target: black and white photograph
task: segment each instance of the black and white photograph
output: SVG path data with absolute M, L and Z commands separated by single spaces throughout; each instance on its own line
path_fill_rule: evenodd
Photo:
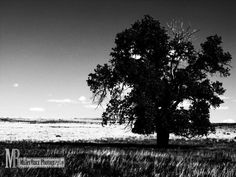
M 0 177 L 236 177 L 236 171 L 236 15 L 236 1 L 229 0 L 116 0 L 0 0 Z

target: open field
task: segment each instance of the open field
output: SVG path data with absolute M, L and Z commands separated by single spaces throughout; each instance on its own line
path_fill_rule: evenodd
M 129 177 L 144 176 L 148 177 L 185 176 L 195 177 L 204 176 L 223 177 L 227 176 L 232 177 L 236 177 L 236 125 L 232 124 L 220 124 L 216 125 L 216 132 L 209 135 L 208 137 L 196 138 L 190 140 L 172 135 L 171 136 L 169 149 L 158 149 L 155 145 L 155 135 L 151 135 L 147 136 L 134 134 L 120 126 L 113 126 L 103 127 L 99 124 L 95 123 L 88 123 L 88 124 L 72 122 L 56 122 L 52 123 L 46 122 L 14 122 L 4 121 L 0 123 L 0 176 L 39 177 L 51 177 L 62 176 L 69 177 L 102 176 Z M 20 157 L 65 157 L 65 168 L 61 169 L 28 169 L 30 168 L 22 169 L 5 169 L 5 148 L 16 148 L 20 150 Z
M 138 142 L 142 143 L 145 142 L 149 143 L 156 138 L 156 134 L 146 135 L 140 135 L 132 133 L 129 127 L 126 128 L 124 125 L 117 125 L 105 126 L 104 128 L 98 120 L 87 120 L 87 124 L 85 121 L 65 121 L 61 122 L 57 121 L 38 121 L 40 122 L 22 120 L 20 121 L 6 120 L 4 121 L 0 121 L 0 141 L 26 141 L 49 142 L 59 142 L 63 141 L 68 142 L 98 142 L 108 142 L 113 139 L 116 139 L 117 142 Z M 216 132 L 210 134 L 206 137 L 194 138 L 195 139 L 210 139 L 218 141 L 219 140 L 236 141 L 236 124 L 216 124 Z M 171 134 L 170 139 L 182 139 L 184 138 Z

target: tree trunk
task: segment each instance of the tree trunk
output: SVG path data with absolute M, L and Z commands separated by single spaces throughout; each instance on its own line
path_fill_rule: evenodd
M 157 146 L 160 147 L 164 147 L 164 148 L 168 146 L 169 140 L 169 132 L 167 128 L 162 127 L 158 127 L 157 132 Z

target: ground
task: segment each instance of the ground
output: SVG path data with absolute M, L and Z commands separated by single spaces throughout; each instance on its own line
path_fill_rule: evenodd
M 206 176 L 222 177 L 229 176 L 236 177 L 236 158 L 235 125 L 217 125 L 215 134 L 210 134 L 209 137 L 197 138 L 189 140 L 171 135 L 170 146 L 166 149 L 159 149 L 155 147 L 155 135 L 147 136 L 133 134 L 129 132 L 124 133 L 123 131 L 127 131 L 120 127 L 102 127 L 96 124 L 88 124 L 84 125 L 72 123 L 70 124 L 66 123 L 62 124 L 58 123 L 42 124 L 23 123 L 13 124 L 8 123 L 8 129 L 6 125 L 7 121 L 0 125 L 1 140 L 0 145 L 0 159 L 1 161 L 0 176 L 18 176 L 23 177 L 40 176 L 44 177 L 63 176 L 69 177 L 100 176 L 112 176 L 116 177 L 121 176 L 128 177 L 145 176 L 149 177 L 164 176 L 189 176 L 193 177 Z M 19 148 L 21 157 L 65 157 L 65 168 L 53 169 L 54 168 L 45 169 L 41 168 L 31 169 L 27 168 L 23 169 L 16 168 L 8 169 L 5 168 L 5 148 Z M 103 139 L 95 139 L 101 137 L 102 135 Z
M 236 155 L 235 142 L 222 141 L 196 140 L 191 142 L 182 140 L 173 140 L 169 149 L 158 149 L 151 145 L 139 145 L 131 144 L 111 146 L 107 144 L 102 144 L 98 145 L 94 144 L 68 143 L 42 143 L 22 142 L 1 143 L 1 161 L 0 176 L 16 176 L 29 177 L 36 176 L 41 177 L 64 176 L 68 177 L 97 176 L 112 176 L 116 177 L 120 176 L 129 177 L 144 176 L 148 177 L 161 176 L 189 176 L 194 177 L 205 176 L 224 177 L 229 176 L 233 177 L 236 176 Z M 5 167 L 5 148 L 19 148 L 22 157 L 65 157 L 65 168 L 53 169 L 52 168 L 48 169 L 21 169 L 17 168 L 7 169 Z

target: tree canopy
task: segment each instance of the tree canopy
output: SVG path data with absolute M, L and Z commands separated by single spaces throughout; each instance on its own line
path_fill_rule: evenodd
M 223 101 L 219 96 L 224 94 L 225 90 L 221 82 L 211 80 L 212 76 L 226 77 L 230 75 L 230 68 L 231 54 L 223 51 L 221 37 L 214 35 L 206 38 L 206 41 L 201 44 L 199 50 L 195 49 L 191 40 L 191 30 L 178 30 L 172 25 L 169 34 L 166 28 L 162 27 L 159 22 L 146 14 L 142 19 L 137 21 L 128 28 L 116 35 L 115 41 L 115 45 L 110 54 L 111 58 L 107 64 L 97 66 L 92 74 L 90 72 L 87 83 L 94 96 L 94 100 L 101 104 L 107 96 L 110 100 L 102 116 L 103 120 L 103 124 L 112 123 L 129 124 L 132 128 L 133 133 L 146 134 L 157 133 L 157 142 L 161 145 L 167 145 L 170 133 L 188 137 L 190 136 L 207 135 L 212 128 L 209 118 L 209 111 L 210 107 L 218 108 Z M 183 106 L 183 103 L 188 103 L 188 106 Z

